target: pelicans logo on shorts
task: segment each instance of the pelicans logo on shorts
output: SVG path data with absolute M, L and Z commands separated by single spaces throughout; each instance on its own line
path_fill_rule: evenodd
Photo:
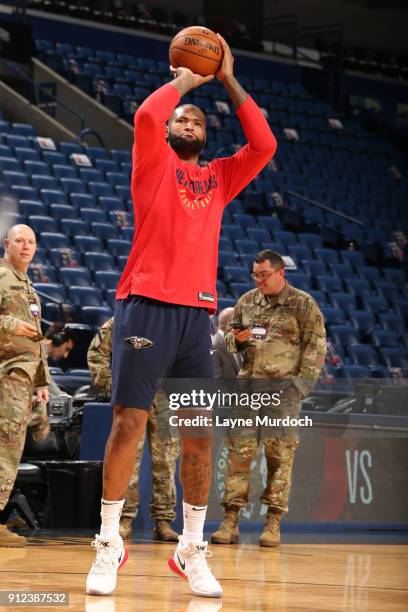
M 126 342 L 131 346 L 136 349 L 149 348 L 153 346 L 154 344 L 152 340 L 142 337 L 134 336 L 130 336 L 132 337 L 125 338 L 125 342 Z

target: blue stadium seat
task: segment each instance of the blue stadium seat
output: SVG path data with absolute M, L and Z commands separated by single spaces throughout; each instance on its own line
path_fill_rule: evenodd
M 345 316 L 342 310 L 332 307 L 328 307 L 322 306 L 321 309 L 326 325 L 341 325 L 345 323 Z
M 27 216 L 31 215 L 42 216 L 48 216 L 48 207 L 41 202 L 37 201 L 24 200 L 20 200 L 19 205 L 19 209 L 21 214 Z
M 28 225 L 32 228 L 35 233 L 48 232 L 57 232 L 58 230 L 57 225 L 53 218 L 48 216 L 33 215 L 29 215 L 28 220 Z
M 81 257 L 79 252 L 73 249 L 68 247 L 69 248 L 52 248 L 48 250 L 48 254 L 50 262 L 57 270 L 63 267 L 73 266 L 74 267 L 79 266 L 81 262 Z
M 59 148 L 61 153 L 62 153 L 67 157 L 68 157 L 74 153 L 77 154 L 84 154 L 84 150 L 82 146 L 76 143 L 72 142 L 60 142 Z
M 60 178 L 59 181 L 61 187 L 64 192 L 68 194 L 72 197 L 72 194 L 84 194 L 87 192 L 86 187 L 83 181 L 79 179 L 67 178 Z
M 64 164 L 54 164 L 52 167 L 52 172 L 53 176 L 59 179 L 62 178 L 70 178 L 75 179 L 78 177 L 77 172 L 75 167 L 70 165 Z
M 338 256 L 337 251 L 327 248 L 322 248 L 318 247 L 320 248 L 315 248 L 314 250 L 316 257 L 319 261 L 325 262 L 327 264 L 334 263 L 338 263 Z
M 101 290 L 93 287 L 82 287 L 72 286 L 68 288 L 68 292 L 71 302 L 76 306 L 100 306 L 103 302 L 103 296 Z
M 29 187 L 30 185 L 29 178 L 27 174 L 21 171 L 14 171 L 4 170 L 2 174 L 3 174 L 3 180 L 6 185 L 10 186 Z
M 372 347 L 368 345 L 362 344 L 351 344 L 348 349 L 350 355 L 355 365 L 367 366 L 368 367 L 377 365 L 379 361 L 378 356 L 376 350 Z
M 129 184 L 129 177 L 127 174 L 120 172 L 114 172 L 110 171 L 106 173 L 106 179 L 111 186 L 120 185 L 127 186 L 128 188 Z
M 106 149 L 101 147 L 87 146 L 85 150 L 85 153 L 89 156 L 92 161 L 99 159 L 107 159 L 109 158 L 109 154 L 107 150 Z
M 105 290 L 104 296 L 105 294 L 105 300 L 108 305 L 113 309 L 115 308 L 115 303 L 116 289 L 107 289 L 109 290 Z
M 407 328 L 404 320 L 402 316 L 394 313 L 389 312 L 387 313 L 379 313 L 378 317 L 381 324 L 384 329 L 393 331 L 402 336 L 407 333 Z
M 116 149 L 112 149 L 111 152 L 111 158 L 117 162 L 117 163 L 124 162 L 130 162 L 130 164 L 132 160 L 131 158 L 131 154 L 128 150 Z
M 95 162 L 95 168 L 103 172 L 114 172 L 118 171 L 118 165 L 116 161 L 108 159 L 96 159 Z
M 114 192 L 110 184 L 104 182 L 90 181 L 88 184 L 88 189 L 90 194 L 98 197 L 102 196 L 106 197 L 110 196 L 114 196 Z
M 116 289 L 121 275 L 120 272 L 99 270 L 94 272 L 96 286 L 102 290 Z
M 31 183 L 33 187 L 40 190 L 45 189 L 58 190 L 58 184 L 57 180 L 50 176 L 38 175 L 31 175 Z M 30 162 L 33 163 L 38 163 L 36 162 Z
M 270 235 L 272 235 L 272 232 L 282 230 L 282 224 L 279 218 L 278 217 L 259 215 L 258 218 L 258 222 L 260 226 L 266 228 L 269 232 Z
M 352 325 L 345 324 L 341 325 L 330 325 L 330 334 L 333 339 L 335 344 L 340 345 L 343 347 L 358 343 L 360 342 L 360 335 L 358 331 Z
M 364 309 L 369 311 L 373 313 L 388 312 L 389 310 L 389 306 L 386 300 L 382 297 L 375 295 L 362 296 L 362 302 Z
M 294 245 L 298 244 L 298 242 L 295 234 L 291 232 L 285 231 L 279 231 L 275 230 L 273 233 L 274 240 L 286 246 Z
M 91 252 L 86 252 L 84 255 L 84 260 L 85 264 L 90 270 L 95 271 L 101 270 L 104 271 L 116 271 L 113 258 L 109 253 Z
M 344 365 L 343 370 L 346 378 L 351 380 L 371 378 L 371 370 L 367 366 L 355 365 Z
M 117 211 L 124 211 L 126 208 L 122 199 L 117 197 L 110 197 L 102 196 L 98 198 L 101 209 L 106 212 Z
M 39 152 L 35 150 L 30 148 L 20 147 L 16 147 L 14 150 L 14 157 L 21 161 L 27 160 L 36 161 L 41 161 Z M 0 151 L 0 155 L 3 155 L 1 151 L 1 148 Z
M 62 219 L 60 222 L 61 231 L 68 236 L 73 238 L 81 235 L 84 236 L 88 236 L 89 234 L 88 224 L 83 221 L 79 219 Z
M 365 262 L 364 257 L 361 252 L 357 251 L 345 250 L 340 250 L 340 256 L 341 260 L 345 263 L 349 263 L 356 271 L 360 267 L 366 265 Z
M 48 205 L 56 203 L 61 204 L 69 204 L 67 195 L 63 191 L 52 189 L 45 188 L 40 190 L 41 200 Z
M 234 266 L 237 264 L 237 260 L 236 256 L 233 252 L 227 251 L 219 251 L 218 256 L 218 266 L 221 267 L 230 266 Z
M 24 185 L 11 185 L 10 190 L 15 197 L 20 200 L 38 200 L 38 190 L 30 186 Z
M 395 297 L 391 299 L 392 306 L 394 311 L 398 313 L 399 315 L 404 316 L 408 319 L 408 299 L 406 298 L 399 297 L 395 298 Z
M 318 304 L 320 307 L 324 306 L 328 306 L 326 295 L 321 291 L 317 290 L 309 289 L 308 292 Z
M 20 173 L 22 169 L 19 161 L 13 157 L 0 157 L 0 172 L 7 171 L 15 173 L 15 172 Z
M 339 292 L 341 293 L 331 293 L 331 299 L 332 303 L 335 307 L 340 309 L 345 312 L 349 312 L 357 309 L 356 299 L 355 296 L 349 293 Z
M 389 330 L 378 329 L 374 329 L 371 334 L 372 343 L 374 346 L 383 348 L 390 347 L 398 347 L 399 343 L 399 337 L 397 333 L 393 331 Z
M 49 208 L 50 210 L 50 214 L 53 218 L 58 220 L 63 219 L 73 219 L 77 218 L 77 213 L 76 209 L 72 206 L 67 205 L 63 204 L 51 204 Z
M 222 225 L 221 235 L 229 238 L 234 241 L 237 240 L 245 240 L 246 236 L 244 230 L 240 227 L 234 225 L 230 225 L 224 224 L 226 225 Z
M 368 281 L 363 280 L 358 278 L 350 278 L 344 280 L 345 288 L 349 290 L 349 292 L 356 296 L 367 296 L 371 294 L 372 290 Z
M 251 240 L 255 241 L 259 243 L 263 242 L 267 242 L 271 241 L 269 233 L 266 229 L 261 228 L 247 227 L 246 229 L 246 233 L 249 240 Z
M 113 309 L 109 306 L 96 306 L 89 305 L 81 307 L 81 314 L 86 324 L 89 325 L 95 329 L 99 328 L 102 325 L 109 319 L 113 316 Z
M 287 271 L 286 274 L 286 280 L 293 286 L 299 289 L 307 292 L 310 290 L 311 286 L 310 280 L 307 275 L 300 272 L 291 272 Z
M 30 266 L 28 274 L 32 282 L 41 282 L 45 283 L 52 282 L 57 282 L 56 273 L 53 267 L 49 265 L 44 262 L 39 261 L 35 262 L 33 261 Z
M 102 172 L 101 171 L 94 168 L 80 168 L 79 171 L 80 179 L 85 182 L 88 183 L 91 181 L 98 182 L 104 182 L 104 177 Z
M 230 307 L 234 307 L 236 303 L 236 300 L 232 298 L 220 298 L 218 299 L 218 303 L 217 312 L 219 313 L 224 309 Z
M 133 242 L 133 238 L 134 230 L 132 227 L 123 227 L 120 229 L 121 237 L 122 238 L 128 241 Z
M 130 252 L 132 244 L 131 241 L 126 240 L 122 239 L 117 239 L 113 238 L 107 240 L 107 249 L 108 253 L 115 257 L 122 255 L 128 256 Z
M 311 277 L 323 276 L 327 274 L 327 270 L 325 264 L 322 262 L 310 259 L 303 259 L 301 263 L 301 267 L 306 274 Z
M 238 266 L 225 266 L 223 276 L 224 274 L 224 279 L 230 283 L 234 282 L 238 282 L 247 283 L 249 275 L 247 268 Z
M 317 285 L 318 289 L 325 292 L 329 294 L 337 292 L 343 292 L 343 285 L 341 280 L 336 277 L 323 275 L 317 277 Z
M 239 226 L 240 227 L 247 229 L 248 228 L 256 228 L 256 224 L 255 219 L 252 215 L 239 213 L 233 213 L 232 215 L 234 219 L 235 224 Z M 268 240 L 270 237 L 268 233 L 268 235 Z
M 97 203 L 96 197 L 89 194 L 83 193 L 70 193 L 70 201 L 73 206 L 78 209 L 85 208 L 98 208 Z
M 385 366 L 389 368 L 399 368 L 408 369 L 408 353 L 405 349 L 387 347 L 389 348 L 380 348 L 379 351 L 382 360 Z
M 66 287 L 75 286 L 79 286 L 88 287 L 92 284 L 92 280 L 90 272 L 86 267 L 78 267 L 72 268 L 62 267 L 59 271 L 59 278 L 61 283 Z
M 33 283 L 33 287 L 40 293 L 41 300 L 42 298 L 41 293 L 45 294 L 46 296 L 57 300 L 62 303 L 66 301 L 66 294 L 64 286 L 60 284 L 56 283 Z
M 51 151 L 45 150 L 41 151 L 42 160 L 49 164 L 61 164 L 63 165 L 67 163 L 67 159 L 65 155 L 62 153 L 58 151 Z
M 27 160 L 23 162 L 24 171 L 28 173 L 30 176 L 37 175 L 50 176 L 50 169 L 48 164 L 41 161 L 37 161 Z M 38 185 L 33 185 L 36 186 Z
M 357 270 L 358 275 L 363 279 L 372 283 L 373 286 L 375 286 L 377 282 L 381 279 L 380 273 L 378 269 L 372 266 L 360 266 Z
M 352 268 L 348 263 L 329 263 L 329 267 L 333 275 L 342 280 L 352 278 L 356 275 Z
M 392 282 L 385 280 L 380 280 L 376 282 L 376 288 L 379 295 L 386 299 L 393 299 L 401 296 L 399 288 Z
M 79 212 L 80 218 L 84 221 L 89 224 L 96 222 L 105 223 L 107 220 L 105 212 L 94 208 L 81 208 Z
M 80 235 L 74 237 L 74 241 L 75 247 L 78 251 L 78 252 L 82 254 L 88 251 L 93 252 L 103 252 L 103 247 L 102 243 L 100 239 L 96 237 L 87 235 Z
M 254 256 L 256 255 L 259 250 L 259 246 L 257 242 L 253 240 L 241 240 L 237 239 L 239 240 L 235 240 L 235 245 L 238 252 L 239 253 L 250 254 Z
M 312 251 L 308 247 L 301 245 L 290 245 L 286 248 L 288 253 L 293 259 L 299 267 L 303 260 L 312 260 Z
M 131 213 L 124 211 L 110 211 L 108 217 L 109 215 L 109 220 L 112 225 L 119 228 L 124 227 L 132 227 L 133 229 L 134 223 L 134 217 L 133 213 Z
M 355 328 L 361 331 L 369 333 L 375 328 L 375 318 L 373 314 L 369 312 L 366 312 L 362 310 L 354 310 L 349 313 L 350 322 L 351 321 Z
M 311 233 L 307 233 L 300 232 L 298 235 L 298 239 L 300 244 L 310 249 L 318 249 L 322 248 L 322 240 L 320 235 Z
M 48 250 L 54 248 L 70 248 L 70 240 L 65 234 L 56 232 L 42 232 L 37 240 L 40 246 Z
M 398 287 L 403 288 L 401 287 L 406 287 L 407 283 L 407 279 L 405 275 L 403 270 L 398 268 L 383 268 L 382 272 L 386 280 L 391 282 Z
M 117 228 L 110 223 L 104 222 L 91 222 L 91 233 L 97 237 L 101 238 L 102 240 L 106 240 L 118 237 L 118 232 Z M 133 232 L 133 228 L 132 229 Z

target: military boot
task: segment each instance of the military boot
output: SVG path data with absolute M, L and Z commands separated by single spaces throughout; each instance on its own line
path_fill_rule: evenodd
M 27 539 L 23 536 L 21 536 L 9 530 L 6 525 L 0 524 L 0 547 L 23 547 L 27 544 Z
M 280 523 L 282 515 L 281 513 L 272 511 L 273 510 L 269 509 L 266 516 L 265 525 L 264 530 L 260 537 L 259 542 L 260 546 L 273 547 L 278 547 L 280 542 Z
M 229 544 L 238 542 L 239 532 L 238 519 L 239 511 L 239 507 L 226 507 L 223 521 L 217 530 L 211 535 L 211 542 L 215 544 Z
M 122 539 L 130 539 L 132 535 L 132 526 L 133 518 L 124 517 L 120 519 L 119 532 Z
M 161 519 L 157 519 L 155 522 L 154 535 L 154 539 L 157 540 L 167 542 L 178 542 L 179 537 L 177 533 L 172 529 L 170 525 L 170 521 L 165 520 Z

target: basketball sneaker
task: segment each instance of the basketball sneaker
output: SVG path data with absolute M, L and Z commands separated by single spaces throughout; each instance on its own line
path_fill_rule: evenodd
M 122 538 L 119 536 L 113 540 L 107 541 L 96 535 L 92 545 L 96 550 L 96 557 L 87 578 L 86 585 L 86 593 L 93 595 L 109 595 L 115 590 L 117 578 L 117 572 L 124 564 L 128 557 L 127 551 L 124 547 Z
M 168 563 L 170 569 L 183 578 L 187 579 L 192 593 L 197 596 L 208 597 L 221 597 L 223 592 L 220 585 L 213 575 L 207 562 L 207 558 L 211 557 L 212 553 L 207 548 L 209 543 L 205 542 L 198 544 L 191 543 L 184 545 L 180 535 L 178 545 L 173 556 L 169 558 Z

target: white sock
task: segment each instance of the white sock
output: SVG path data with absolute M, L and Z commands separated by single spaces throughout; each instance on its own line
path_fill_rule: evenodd
M 124 499 L 116 501 L 110 501 L 102 499 L 101 502 L 101 518 L 102 518 L 100 535 L 103 539 L 110 540 L 119 537 L 119 523 L 121 514 L 125 500 Z
M 183 510 L 184 526 L 182 536 L 182 540 L 183 544 L 194 543 L 203 543 L 203 529 L 206 516 L 207 506 L 199 506 L 191 505 L 183 501 Z

